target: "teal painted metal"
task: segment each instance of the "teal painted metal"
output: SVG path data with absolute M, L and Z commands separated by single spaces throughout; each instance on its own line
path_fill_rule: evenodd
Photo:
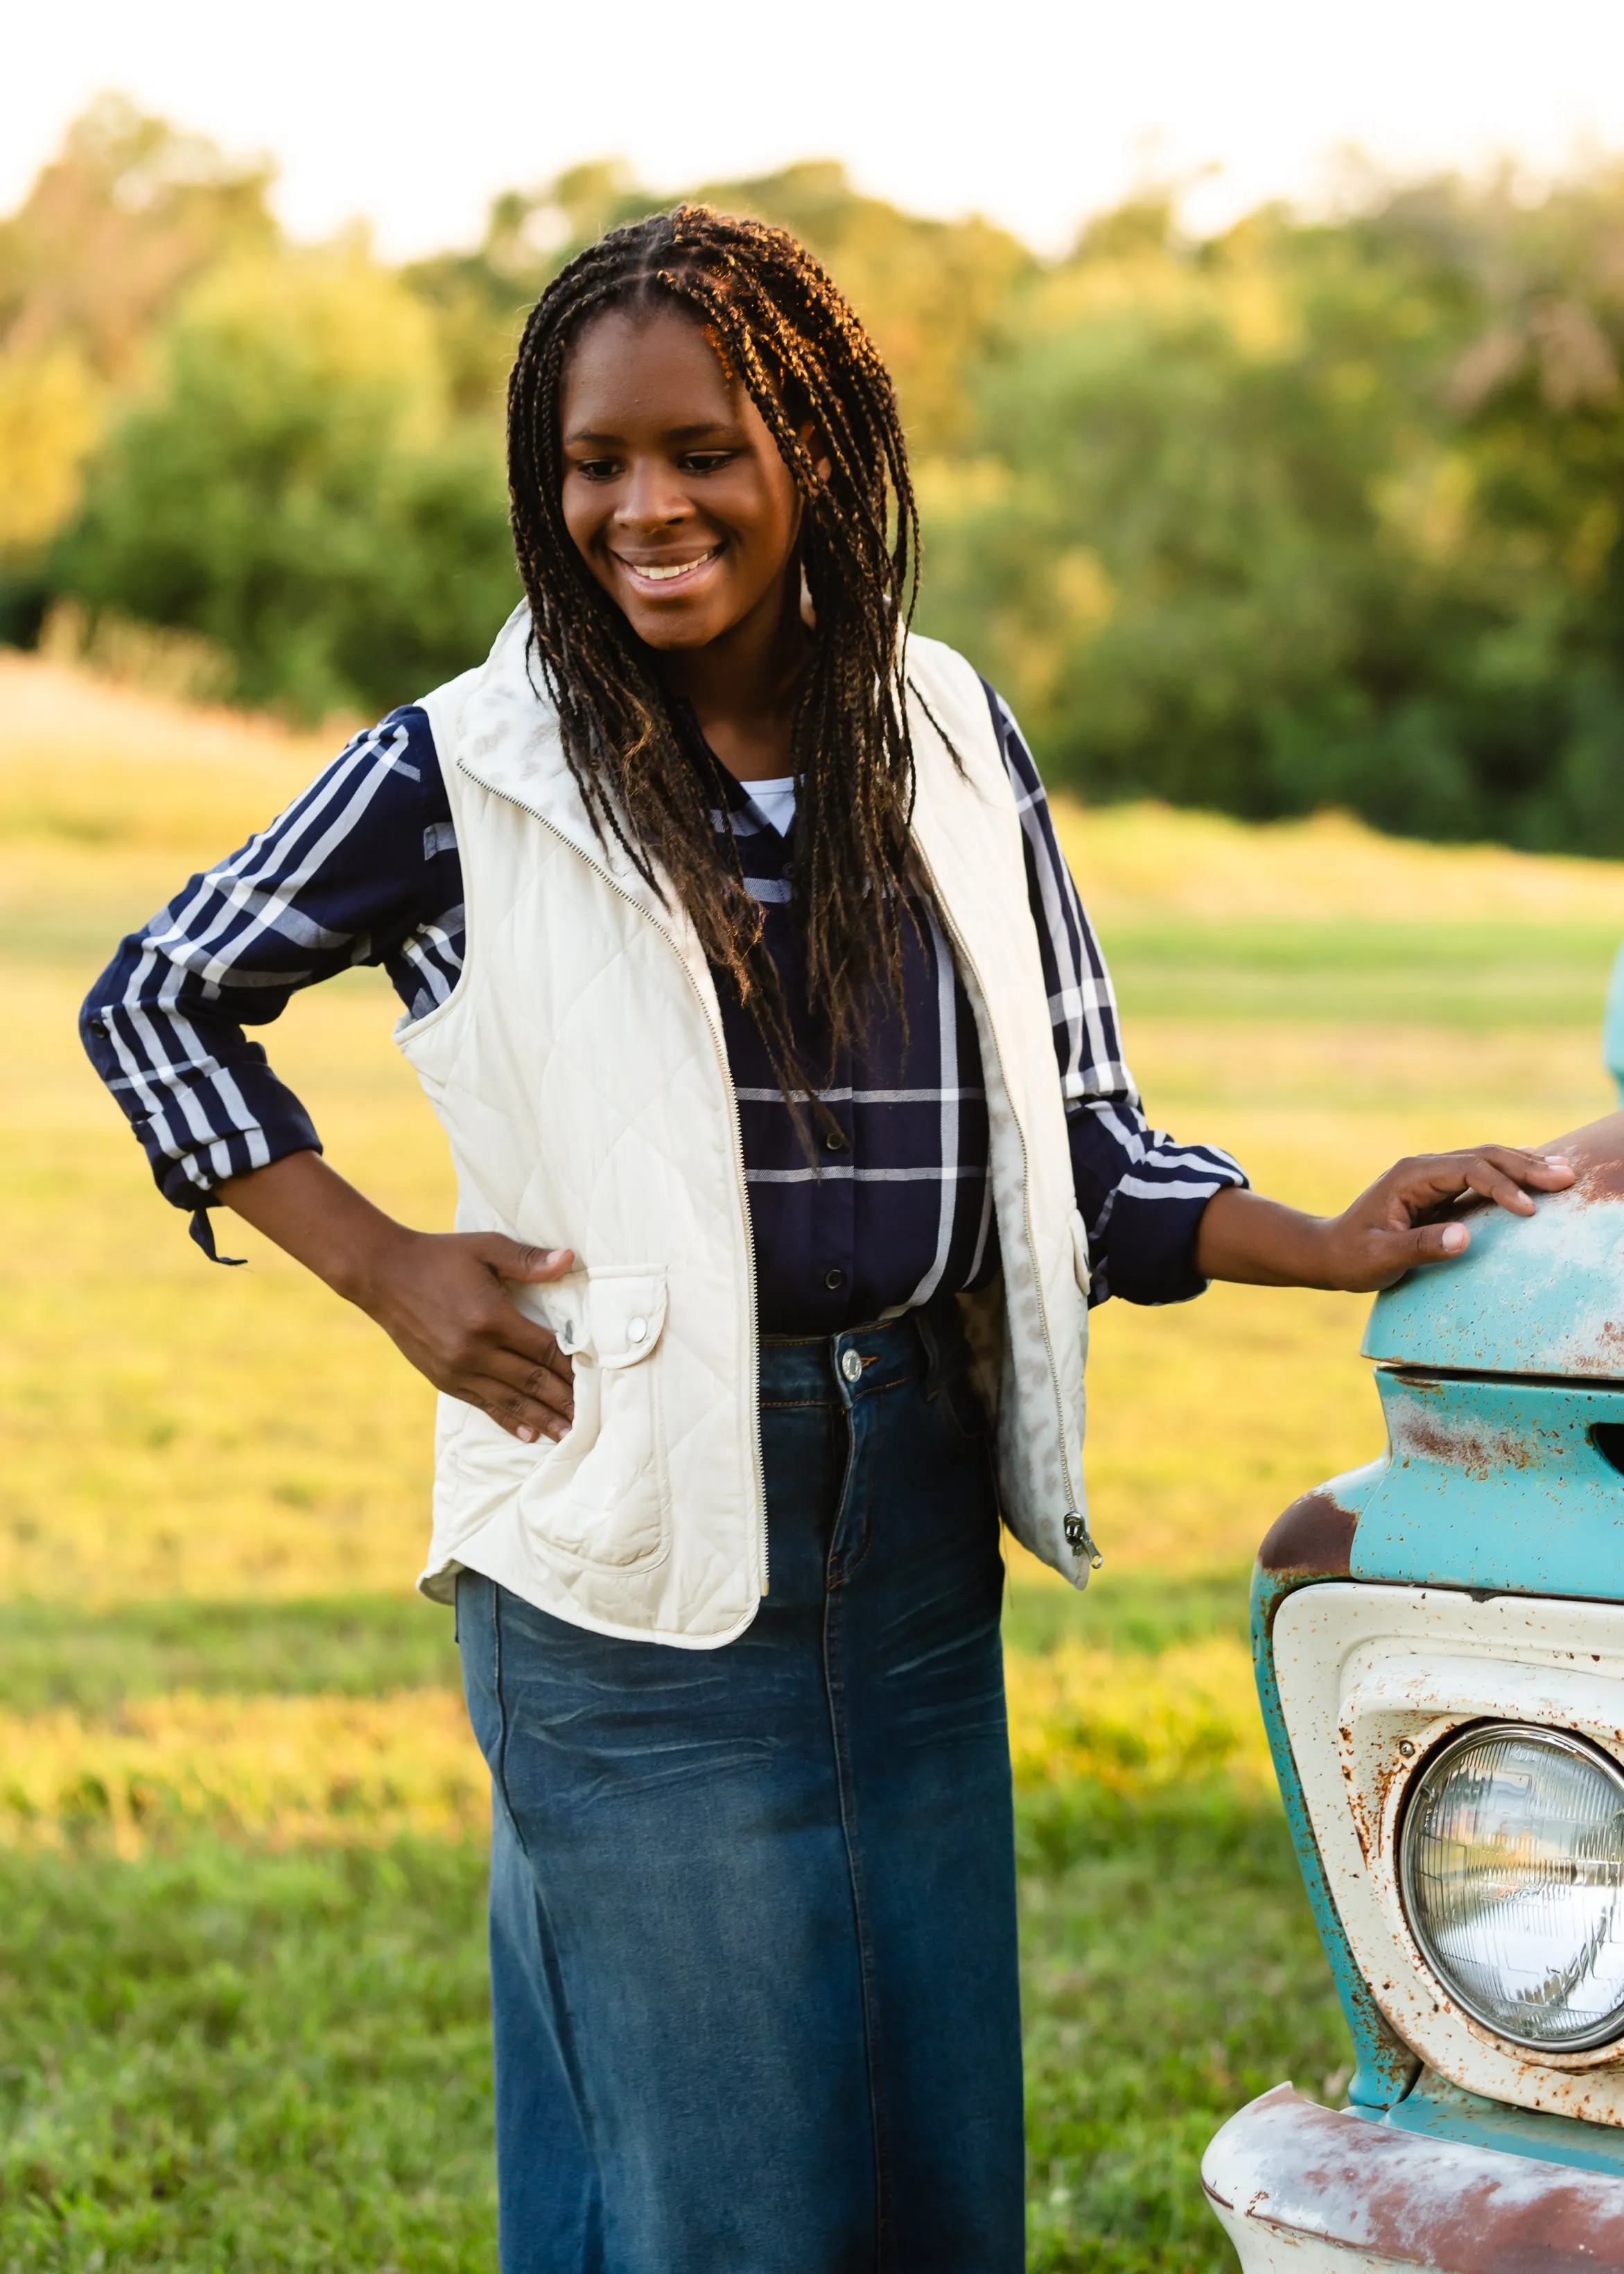
M 1419 2069 L 1419 2061 L 1388 2025 L 1351 1954 L 1327 1880 L 1285 1726 L 1273 1662 L 1272 1635 L 1274 1615 L 1285 1597 L 1312 1579 L 1269 1574 L 1259 1567 L 1254 1573 L 1252 1595 L 1252 1653 L 1260 1705 L 1289 1826 L 1313 1916 L 1352 2038 L 1357 2062 L 1349 2097 L 1354 2106 L 1374 2111 L 1387 2109 L 1405 2096 Z M 1356 1483 L 1351 1477 L 1326 1488 L 1343 1505 L 1352 1505 L 1340 1487 Z
M 1377 1376 L 1390 1440 L 1387 1455 L 1368 1471 L 1350 1568 L 1353 1578 L 1610 1600 L 1624 1599 L 1624 1478 L 1598 1449 L 1592 1430 L 1617 1430 L 1614 1443 L 1624 1449 L 1624 1389 L 1553 1383 L 1454 1378 L 1385 1372 Z
M 1470 1214 L 1470 1247 L 1460 1259 L 1419 1268 L 1376 1299 L 1364 1345 L 1365 1355 L 1387 1365 L 1456 1373 L 1624 1381 L 1624 1161 L 1583 1163 L 1579 1180 L 1565 1193 L 1540 1196 L 1534 1216 L 1520 1217 L 1491 1207 Z
M 1485 1209 L 1470 1215 L 1471 1245 L 1464 1258 L 1419 1270 L 1377 1299 L 1363 1347 L 1373 1360 L 1389 1442 L 1382 1457 L 1306 1496 L 1285 1519 L 1315 1504 L 1346 1524 L 1342 1570 L 1273 1555 L 1294 1568 L 1256 1571 L 1252 1596 L 1253 1653 L 1263 1715 L 1299 1866 L 1357 2053 L 1350 2102 L 1363 2116 L 1410 2132 L 1624 2177 L 1624 2135 L 1605 2127 L 1515 2108 L 1459 2090 L 1422 2067 L 1386 2021 L 1350 1951 L 1321 1864 L 1282 1713 L 1273 1663 L 1274 1618 L 1288 1593 L 1329 1578 L 1624 1601 L 1624 1477 L 1601 1448 L 1624 1457 L 1624 1116 L 1579 1136 L 1573 1152 L 1579 1179 L 1568 1193 L 1541 1197 L 1530 1219 Z M 1624 1095 L 1624 951 L 1614 982 L 1617 1069 Z
M 1403 2099 L 1384 2112 L 1358 2111 L 1387 2127 L 1429 2137 L 1508 2153 L 1624 2178 L 1624 2136 L 1612 2127 L 1515 2107 L 1460 2090 L 1432 2072 L 1424 2071 L 1413 2090 Z

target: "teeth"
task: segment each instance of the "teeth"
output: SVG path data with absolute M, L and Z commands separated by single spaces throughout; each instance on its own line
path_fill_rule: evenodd
M 704 561 L 713 556 L 713 551 L 680 563 L 658 566 L 650 564 L 629 564 L 639 576 L 654 581 L 669 581 L 687 573 Z

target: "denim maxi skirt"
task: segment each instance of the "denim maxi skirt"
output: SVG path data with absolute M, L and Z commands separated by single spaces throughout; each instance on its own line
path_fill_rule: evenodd
M 771 1585 L 754 1624 L 732 1645 L 699 1651 L 604 1638 L 557 1620 L 477 1574 L 458 1578 L 458 1627 L 470 1715 L 494 1782 L 491 1930 L 501 2274 L 1019 2274 L 1024 2263 L 1022 2107 L 1010 1768 L 998 1624 L 1003 1577 L 988 1438 L 953 1306 L 940 1304 L 891 1324 L 763 1346 L 760 1382 Z

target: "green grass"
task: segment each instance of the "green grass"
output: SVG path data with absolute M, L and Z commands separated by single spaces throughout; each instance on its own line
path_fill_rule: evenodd
M 1040 1655 L 1071 1640 L 1115 1653 L 1153 1654 L 1220 1634 L 1248 1640 L 1250 1570 L 1164 1575 L 1153 1570 L 1112 1570 L 1108 1567 L 1081 1593 L 1015 1571 L 1006 1589 L 1003 1629 L 1005 1649 Z
M 416 1596 L 367 1595 L 282 1602 L 171 1600 L 128 1604 L 93 1615 L 60 1604 L 0 1603 L 0 1706 L 26 1713 L 67 1706 L 88 1713 L 110 1713 L 124 1701 L 184 1689 L 211 1693 L 341 1694 L 364 1696 L 421 1686 L 459 1687 L 460 1677 L 450 1612 Z
M 184 1689 L 206 1693 L 367 1696 L 415 1687 L 459 1687 L 460 1673 L 450 1613 L 414 1595 L 373 1594 L 270 1601 L 174 1600 L 131 1603 L 103 1612 L 85 1612 L 60 1603 L 0 1602 L 0 1707 L 26 1713 L 61 1706 L 105 1715 L 126 1701 Z M 1004 1633 L 1009 1649 L 1041 1653 L 1069 1639 L 1114 1651 L 1152 1654 L 1217 1633 L 1246 1636 L 1248 1573 L 1174 1575 L 1129 1571 L 1104 1573 L 1083 1593 L 1015 1574 L 1007 1592 Z
M 0 2264 L 11 2274 L 139 2267 L 151 2274 L 267 2274 L 284 2269 L 474 2274 L 494 2264 L 482 1853 L 440 1841 L 279 1856 L 202 1842 L 133 1864 L 91 1852 L 29 1860 L 0 1852 Z M 1238 2101 L 1290 2074 L 1316 2092 L 1345 2075 L 1348 2051 L 1278 1812 L 1217 1787 L 1137 1811 L 1079 1791 L 1024 1804 L 1020 1817 L 1034 2212 L 1031 2265 L 1049 2274 L 1219 2274 L 1229 2253 L 1201 2202 L 1196 2167 L 1207 2138 Z
M 244 1231 L 252 1271 L 209 1272 L 161 1203 L 77 1049 L 73 1013 L 118 934 L 273 811 L 318 762 L 180 714 L 109 719 L 104 692 L 61 685 L 61 729 L 10 740 L 0 764 L 0 938 L 15 1081 L 0 1096 L 0 1710 L 109 1716 L 170 1693 L 370 1696 L 457 1682 L 450 1617 L 408 1593 L 427 1519 L 429 1399 L 380 1335 Z M 132 1863 L 109 1853 L 88 1816 L 65 1853 L 0 1851 L 0 2272 L 478 2274 L 494 2263 L 482 1854 L 454 1839 L 275 1851 L 188 1834 Z M 1596 1028 L 1624 912 L 1624 868 L 1388 844 L 1343 824 L 1271 830 L 1149 809 L 1061 814 L 1111 960 L 1150 1112 L 1184 1136 L 1231 1144 L 1265 1186 L 1306 1207 L 1335 1207 L 1398 1153 L 1494 1133 L 1537 1140 L 1609 1110 Z M 1075 1786 L 1019 1804 L 1034 2274 L 1219 2274 L 1233 2259 L 1199 2194 L 1199 2154 L 1229 2112 L 1281 2078 L 1335 2100 L 1350 2055 L 1278 1808 L 1236 1782 L 1178 1786 L 1132 1804 Z M 1072 1642 L 1116 1655 L 1129 1709 L 1167 1681 L 1159 1655 L 1245 1634 L 1246 1565 L 1263 1529 L 1301 1488 L 1377 1449 L 1358 1299 L 1231 1288 L 1177 1312 L 1097 1314 L 1091 1370 L 1090 1489 L 1107 1566 L 1084 1596 L 1014 1566 L 1004 1625 L 1010 1649 L 1034 1658 Z M 359 973 L 303 1002 L 267 1037 L 276 1066 L 308 1100 L 335 1163 L 410 1222 L 447 1220 L 444 1149 L 387 1038 L 395 1007 L 379 975 Z
M 1152 925 L 1129 922 L 1111 926 L 1105 943 L 1125 1016 L 1194 1020 L 1286 1020 L 1368 1027 L 1399 1023 L 1477 1031 L 1515 1026 L 1598 1029 L 1609 968 L 1620 942 L 1617 927 L 1596 922 L 1506 927 L 1480 922 L 1234 919 L 1219 922 L 1163 917 Z
M 96 1857 L 0 1859 L 0 2263 L 9 2274 L 127 2268 L 201 2274 L 347 2269 L 465 2274 L 494 2266 L 488 2032 L 482 1916 L 484 1856 L 467 1847 L 432 1842 L 277 1857 L 199 1843 L 178 1856 L 129 1864 Z
M 1186 1788 L 1153 1808 L 1115 1807 L 1081 1792 L 1049 1794 L 1020 1811 L 1030 2186 L 1029 2264 L 1034 2274 L 1217 2274 L 1235 2263 L 1200 2195 L 1199 2157 L 1218 2126 L 1241 2104 L 1289 2076 L 1312 2095 L 1337 2102 L 1350 2074 L 1350 2049 L 1277 1808 L 1240 1803 L 1228 1788 Z

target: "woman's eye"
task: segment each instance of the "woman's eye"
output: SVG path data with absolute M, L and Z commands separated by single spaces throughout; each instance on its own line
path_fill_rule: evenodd
M 682 463 L 685 470 L 702 474 L 718 471 L 730 463 L 733 454 L 726 451 L 686 454 Z
M 618 470 L 615 461 L 605 458 L 575 462 L 575 471 L 590 480 L 601 482 L 613 478 Z

